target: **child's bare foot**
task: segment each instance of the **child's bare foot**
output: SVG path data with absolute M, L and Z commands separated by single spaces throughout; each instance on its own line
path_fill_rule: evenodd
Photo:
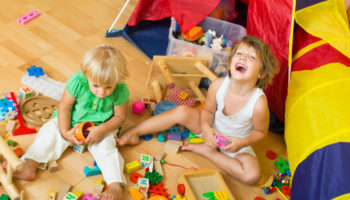
M 36 175 L 36 171 L 40 164 L 35 161 L 31 159 L 26 159 L 26 161 L 23 166 L 23 169 L 20 171 L 16 171 L 13 173 L 13 177 L 16 179 L 28 181 L 31 181 L 35 179 Z
M 123 133 L 120 137 L 120 138 L 117 137 L 115 138 L 117 146 L 134 145 L 138 144 L 139 142 L 139 136 L 135 133 L 133 133 L 129 130 L 127 130 L 127 131 Z
M 100 196 L 99 194 L 99 199 L 102 200 L 123 200 L 123 190 L 120 183 L 116 182 L 115 182 L 108 185 L 108 190 L 104 191 Z
M 216 148 L 211 147 L 203 143 L 199 144 L 195 143 L 187 143 L 181 147 L 181 150 L 186 151 L 191 151 L 200 155 L 206 157 L 213 154 L 210 154 L 217 151 Z

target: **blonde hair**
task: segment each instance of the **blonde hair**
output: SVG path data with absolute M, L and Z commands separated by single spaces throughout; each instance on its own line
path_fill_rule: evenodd
M 260 38 L 254 36 L 250 36 L 248 35 L 244 37 L 237 43 L 236 43 L 229 57 L 228 63 L 227 67 L 230 68 L 232 60 L 232 58 L 236 52 L 237 49 L 239 45 L 243 43 L 250 47 L 253 47 L 260 58 L 261 64 L 260 74 L 260 78 L 257 81 L 256 86 L 263 89 L 264 88 L 270 83 L 276 73 L 277 74 L 279 71 L 279 63 L 278 59 L 274 56 L 270 50 L 270 46 L 264 43 Z M 228 70 L 230 76 L 230 70 Z
M 102 86 L 113 85 L 121 82 L 125 80 L 125 79 L 129 74 L 126 65 L 126 61 L 122 54 L 114 47 L 108 44 L 101 44 L 94 47 L 87 52 L 84 56 L 81 63 L 81 70 L 85 77 L 89 78 L 94 82 Z

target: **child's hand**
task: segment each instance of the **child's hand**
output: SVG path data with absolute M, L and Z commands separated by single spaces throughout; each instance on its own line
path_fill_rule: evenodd
M 225 146 L 220 147 L 220 149 L 224 150 L 225 151 L 230 153 L 234 153 L 238 151 L 243 147 L 244 147 L 244 144 L 242 143 L 242 139 L 238 137 L 234 137 L 228 136 L 226 137 L 230 142 L 231 140 L 231 143 Z
M 103 134 L 100 130 L 98 126 L 92 126 L 94 127 L 89 127 L 88 129 L 89 133 L 86 139 L 85 138 L 85 143 L 88 144 L 92 144 L 100 142 L 102 138 Z
M 75 126 L 68 131 L 64 133 L 62 133 L 63 138 L 68 141 L 75 144 L 80 145 L 81 145 L 85 142 L 81 141 L 78 141 L 75 136 L 75 133 L 78 127 L 78 125 Z
M 207 129 L 203 130 L 205 144 L 211 147 L 214 147 L 215 148 L 219 146 L 217 144 L 214 136 L 217 134 L 220 135 L 214 128 L 208 127 Z

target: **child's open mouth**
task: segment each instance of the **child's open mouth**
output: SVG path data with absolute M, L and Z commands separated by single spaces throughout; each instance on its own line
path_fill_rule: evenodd
M 246 71 L 246 67 L 245 66 L 241 64 L 237 64 L 236 66 L 236 70 L 243 73 L 244 72 Z

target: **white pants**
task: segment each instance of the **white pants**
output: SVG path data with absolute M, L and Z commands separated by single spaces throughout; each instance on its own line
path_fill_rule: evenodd
M 63 138 L 62 137 L 59 131 L 58 122 L 57 118 L 53 118 L 42 126 L 37 135 L 34 141 L 23 156 L 22 155 L 21 159 L 24 163 L 27 158 L 34 160 L 39 163 L 45 163 L 59 159 L 67 147 L 71 145 L 71 143 Z M 98 143 L 88 146 L 88 149 L 93 156 L 97 164 L 101 170 L 103 177 L 107 184 L 118 182 L 126 184 L 126 180 L 123 173 L 124 160 L 118 151 L 113 134 L 117 131 L 112 131 L 108 134 Z M 83 168 L 82 171 L 83 174 Z

